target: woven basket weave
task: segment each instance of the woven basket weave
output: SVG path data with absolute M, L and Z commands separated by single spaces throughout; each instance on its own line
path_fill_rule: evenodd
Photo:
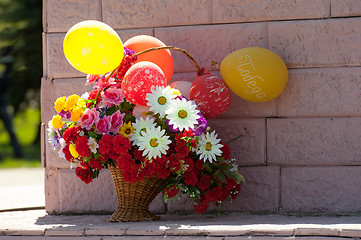
M 113 222 L 117 222 L 121 221 L 125 222 L 142 221 L 158 220 L 161 218 L 157 216 L 149 211 L 149 205 L 153 199 L 157 196 L 160 191 L 160 187 L 164 184 L 165 180 L 156 177 L 148 178 L 147 177 L 142 181 L 138 181 L 134 183 L 129 183 L 124 181 L 122 175 L 122 171 L 121 171 L 113 166 L 109 166 L 110 171 L 113 179 L 116 192 L 117 200 L 117 209 L 107 221 Z

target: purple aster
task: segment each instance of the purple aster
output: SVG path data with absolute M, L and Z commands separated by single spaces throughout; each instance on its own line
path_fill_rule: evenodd
M 71 113 L 67 111 L 62 110 L 59 114 L 60 116 L 65 118 L 70 119 L 71 115 Z
M 207 121 L 200 112 L 199 114 L 198 112 L 199 118 L 197 120 L 198 122 L 192 130 L 195 136 L 199 136 L 200 135 L 204 132 L 206 131 L 207 125 Z

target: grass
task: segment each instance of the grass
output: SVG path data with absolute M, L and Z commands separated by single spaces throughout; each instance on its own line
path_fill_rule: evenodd
M 34 140 L 36 137 L 39 125 L 40 119 L 40 109 L 31 109 L 31 108 L 21 112 L 19 112 L 13 120 L 13 127 L 19 142 L 22 146 L 24 158 L 15 158 L 13 155 L 13 150 L 10 144 L 10 139 L 2 121 L 0 121 L 0 168 L 9 168 L 32 167 L 41 167 L 40 152 L 40 143 L 33 144 Z

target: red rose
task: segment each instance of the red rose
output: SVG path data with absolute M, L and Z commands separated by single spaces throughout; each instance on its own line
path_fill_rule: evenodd
M 100 153 L 105 155 L 109 154 L 109 153 L 113 148 L 113 137 L 111 135 L 107 134 L 106 134 L 104 135 L 103 135 L 101 139 L 100 138 L 98 145 L 99 143 L 99 151 Z
M 77 167 L 75 170 L 75 172 L 77 176 L 78 177 L 87 184 L 91 182 L 92 182 L 93 176 L 94 175 L 93 171 L 90 170 L 86 168 Z
M 88 139 L 84 136 L 82 136 L 78 138 L 75 143 L 76 149 L 80 156 L 87 157 L 90 155 L 90 150 L 88 144 Z
M 198 188 L 202 191 L 207 191 L 209 188 L 211 184 L 211 177 L 208 175 L 201 175 L 199 180 L 197 184 Z
M 195 186 L 197 183 L 198 179 L 197 175 L 193 172 L 190 173 L 185 175 L 185 184 Z
M 113 139 L 113 149 L 117 154 L 121 154 L 128 151 L 131 147 L 131 142 L 124 136 L 120 134 L 117 134 Z

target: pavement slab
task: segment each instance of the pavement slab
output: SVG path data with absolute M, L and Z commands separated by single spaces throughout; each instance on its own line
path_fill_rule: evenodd
M 76 239 L 157 239 L 165 238 L 172 239 L 197 239 L 201 237 L 210 238 L 214 240 L 221 239 L 233 240 L 242 239 L 280 239 L 324 239 L 335 239 L 354 238 L 359 239 L 361 235 L 361 216 L 305 216 L 301 217 L 276 214 L 277 215 L 267 215 L 235 214 L 216 216 L 218 215 L 161 215 L 160 221 L 130 222 L 123 222 L 113 223 L 106 221 L 111 215 L 49 215 L 43 210 L 33 210 L 29 211 L 0 212 L 0 239 L 18 239 L 22 236 L 32 237 L 36 235 L 40 239 L 67 239 L 67 237 L 76 237 Z

